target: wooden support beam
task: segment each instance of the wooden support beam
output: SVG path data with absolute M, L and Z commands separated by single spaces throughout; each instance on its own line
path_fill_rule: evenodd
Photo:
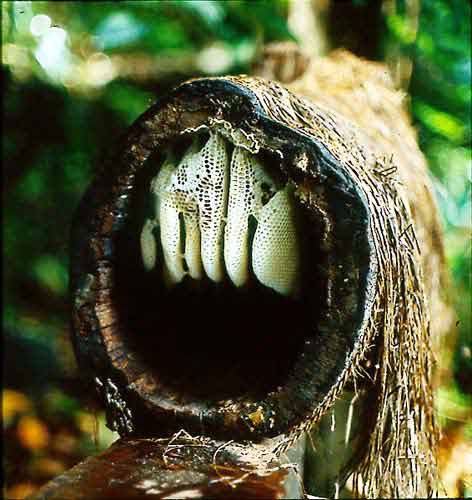
M 279 458 L 274 456 L 268 445 L 237 444 L 231 441 L 223 442 L 204 437 L 193 437 L 181 430 L 169 439 L 121 439 L 99 455 L 88 458 L 40 489 L 30 500 L 91 500 L 114 499 L 223 498 L 227 499 L 240 498 L 303 498 L 302 477 L 304 450 L 304 440 L 300 441 L 289 453 Z

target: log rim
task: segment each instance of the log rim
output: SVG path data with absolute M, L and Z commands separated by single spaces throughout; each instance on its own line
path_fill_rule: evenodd
M 122 147 L 112 161 L 107 164 L 84 196 L 73 225 L 71 267 L 72 323 L 74 348 L 80 364 L 87 372 L 101 380 L 110 379 L 122 392 L 123 400 L 132 407 L 133 433 L 157 427 L 156 421 L 169 428 L 204 429 L 212 434 L 255 440 L 289 433 L 309 419 L 331 394 L 333 387 L 344 382 L 347 374 L 351 372 L 366 330 L 376 289 L 376 258 L 371 238 L 368 208 L 362 192 L 320 139 L 293 129 L 268 117 L 254 92 L 222 77 L 187 81 L 151 107 L 130 127 Z M 136 172 L 143 166 L 150 155 L 168 136 L 173 127 L 182 130 L 182 120 L 187 120 L 183 130 L 196 129 L 212 116 L 221 122 L 237 123 L 238 129 L 245 130 L 248 136 L 256 136 L 258 130 L 285 145 L 284 154 L 288 161 L 298 158 L 302 145 L 308 164 L 294 173 L 295 181 L 309 176 L 312 182 L 323 187 L 336 221 L 346 217 L 346 206 L 358 227 L 356 238 L 361 263 L 359 267 L 357 305 L 348 325 L 337 324 L 331 307 L 325 318 L 324 335 L 333 340 L 333 331 L 340 332 L 335 343 L 322 344 L 318 340 L 305 348 L 288 381 L 280 392 L 263 400 L 225 408 L 203 408 L 192 405 L 180 407 L 158 397 L 150 397 L 146 392 L 150 377 L 144 376 L 142 386 L 137 387 L 130 375 L 129 360 L 119 356 L 113 362 L 108 351 L 103 318 L 99 319 L 97 311 L 107 297 L 108 277 L 112 271 L 114 237 L 123 226 Z M 331 267 L 329 277 L 335 290 L 342 290 L 341 276 Z M 331 242 L 339 253 L 346 250 L 343 238 Z M 121 433 L 127 434 L 127 428 L 112 422 Z M 254 411 L 263 416 L 254 426 Z M 107 320 L 112 331 L 114 318 L 112 314 Z M 178 110 L 186 108 L 187 115 Z

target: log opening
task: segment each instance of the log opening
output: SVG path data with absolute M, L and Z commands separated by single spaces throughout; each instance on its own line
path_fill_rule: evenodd
M 208 277 L 200 261 L 198 277 L 191 277 L 192 268 L 184 275 L 170 276 L 161 241 L 166 239 L 158 219 L 150 231 L 145 225 L 155 217 L 157 203 L 149 188 L 165 161 L 158 151 L 136 177 L 136 190 L 131 201 L 129 222 L 117 241 L 116 306 L 126 331 L 131 333 L 127 341 L 159 383 L 188 397 L 208 401 L 243 398 L 255 400 L 264 398 L 284 384 L 306 342 L 310 343 L 316 332 L 320 304 L 325 293 L 317 271 L 322 258 L 319 243 L 322 238 L 322 227 L 296 199 L 296 189 L 291 196 L 297 213 L 294 225 L 287 234 L 285 226 L 277 227 L 261 245 L 265 253 L 278 252 L 285 239 L 297 240 L 296 255 L 284 253 L 275 260 L 269 255 L 266 261 L 271 268 L 254 273 L 254 255 L 262 251 L 255 249 L 264 215 L 240 214 L 232 221 L 226 209 L 218 241 L 208 243 L 197 236 L 197 254 L 205 244 L 216 246 L 214 260 L 221 269 L 217 276 Z M 287 186 L 287 181 L 281 174 L 279 158 L 267 150 L 257 155 L 261 164 L 272 166 L 272 178 L 278 177 L 277 184 Z M 145 238 L 150 238 L 154 263 L 145 270 L 142 239 L 145 232 Z M 183 137 L 174 144 L 173 150 L 188 151 L 191 138 Z M 248 254 L 235 263 L 231 259 L 230 245 L 239 253 L 243 244 Z M 243 226 L 242 244 L 234 236 L 230 226 L 237 221 Z M 181 246 L 187 240 L 183 234 L 175 246 L 179 248 L 180 258 L 183 262 L 190 249 Z M 225 141 L 228 157 L 240 154 L 229 142 Z M 209 141 L 209 134 L 205 133 L 198 139 L 202 145 Z M 180 212 L 175 211 L 174 220 L 184 226 Z M 268 196 L 263 206 L 271 208 L 270 200 L 276 198 Z M 264 284 L 257 277 L 268 277 L 269 281 Z M 180 270 L 190 267 L 179 262 Z M 236 180 L 233 174 L 227 188 Z M 233 268 L 233 279 L 227 270 Z M 179 258 L 171 251 L 173 260 Z M 262 226 L 262 232 L 271 232 Z M 174 231 L 179 237 L 179 227 Z M 226 199 L 228 207 L 232 199 Z
M 75 296 L 76 350 L 80 360 L 102 379 L 110 377 L 122 388 L 124 402 L 134 410 L 134 427 L 145 433 L 154 432 L 156 422 L 173 430 L 183 427 L 222 436 L 259 438 L 284 434 L 306 423 L 316 409 L 326 404 L 334 386 L 346 375 L 357 345 L 362 341 L 374 289 L 375 265 L 369 240 L 368 218 L 362 194 L 322 143 L 267 117 L 252 94 L 242 87 L 224 80 L 198 80 L 178 88 L 170 97 L 149 110 L 130 131 L 128 139 L 116 162 L 102 172 L 84 199 L 76 224 L 74 247 L 80 251 L 73 262 L 72 285 Z M 216 188 L 197 206 L 200 221 L 193 220 L 192 204 L 178 205 L 174 188 L 186 183 L 191 172 L 184 164 L 193 140 L 198 153 L 214 137 L 219 137 L 231 159 L 218 250 L 209 258 L 204 256 L 204 237 L 213 249 L 212 230 L 203 225 L 206 198 L 215 199 Z M 233 160 L 243 153 L 273 181 L 272 188 L 259 191 L 260 207 L 247 209 L 248 224 L 242 244 L 229 227 L 243 220 L 240 212 L 230 215 L 231 203 L 241 206 L 231 189 L 231 179 L 238 179 Z M 283 230 L 264 210 L 282 197 L 282 215 L 293 208 L 293 220 L 285 218 Z M 284 257 L 275 267 L 273 255 L 261 264 L 256 257 L 281 250 L 288 227 L 291 233 Z M 160 238 L 164 220 L 172 220 L 170 237 Z M 247 260 L 237 257 L 242 245 L 247 245 Z M 202 245 L 195 245 L 195 232 L 195 226 Z M 215 272 L 215 255 L 219 260 L 220 272 Z

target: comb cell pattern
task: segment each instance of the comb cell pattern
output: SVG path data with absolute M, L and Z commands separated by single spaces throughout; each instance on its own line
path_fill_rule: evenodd
M 215 283 L 228 279 L 237 287 L 247 285 L 252 273 L 259 282 L 283 295 L 296 295 L 300 276 L 298 220 L 294 198 L 289 186 L 278 189 L 275 180 L 256 157 L 241 147 L 235 146 L 230 157 L 225 139 L 219 133 L 211 132 L 208 140 L 201 149 L 195 140 L 178 163 L 172 155 L 168 154 L 159 172 L 151 182 L 154 210 L 153 217 L 146 219 L 141 234 L 141 251 L 144 267 L 148 270 L 155 269 L 158 259 L 162 263 L 165 280 L 170 286 L 178 283 L 188 276 L 196 281 L 207 277 Z

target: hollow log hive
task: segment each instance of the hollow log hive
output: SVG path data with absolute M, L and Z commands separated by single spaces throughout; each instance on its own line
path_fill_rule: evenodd
M 433 341 L 447 331 L 449 315 L 440 293 L 444 284 L 441 232 L 426 165 L 404 107 L 404 97 L 394 89 L 383 65 L 363 61 L 341 50 L 326 58 L 292 65 L 292 72 L 283 71 L 285 85 L 258 77 L 238 76 L 197 79 L 182 84 L 150 108 L 134 123 L 113 159 L 101 171 L 79 206 L 72 235 L 71 280 L 74 349 L 85 374 L 93 378 L 106 403 L 109 425 L 123 435 L 164 437 L 182 429 L 193 434 L 265 447 L 278 457 L 325 415 L 348 386 L 366 400 L 366 428 L 356 436 L 356 456 L 346 465 L 358 494 L 368 496 L 405 496 L 432 495 L 436 489 L 435 449 L 437 436 L 433 414 L 432 383 Z M 260 73 L 270 77 L 269 67 L 262 65 Z

